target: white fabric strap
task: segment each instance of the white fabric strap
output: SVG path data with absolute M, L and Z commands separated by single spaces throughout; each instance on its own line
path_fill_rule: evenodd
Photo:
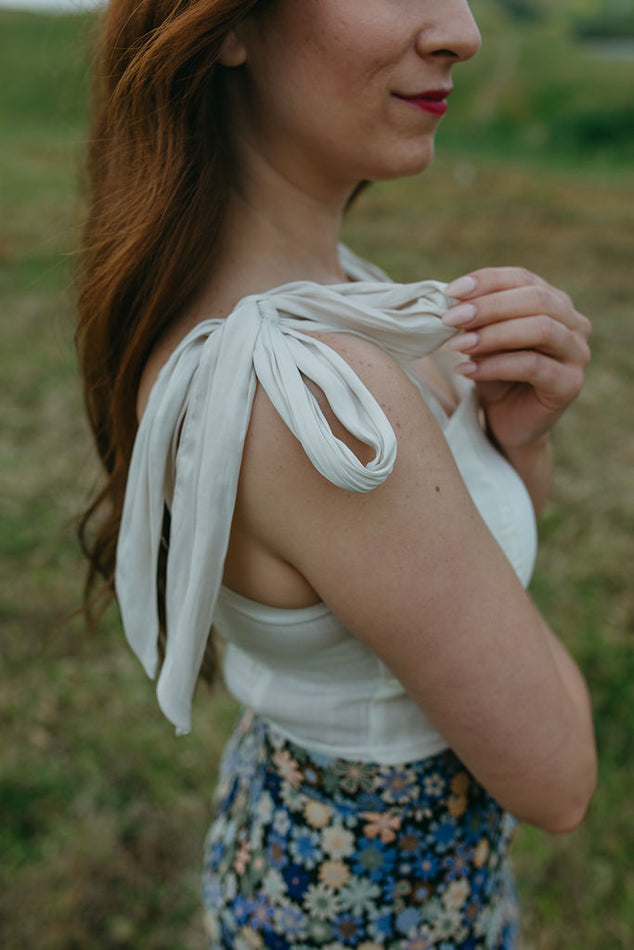
M 450 303 L 439 282 L 422 282 L 403 285 L 368 280 L 329 287 L 302 281 L 244 298 L 226 319 L 201 322 L 177 347 L 158 375 L 139 427 L 131 461 L 117 549 L 115 584 L 127 638 L 149 676 L 155 677 L 158 669 L 158 620 L 156 578 L 164 505 L 171 504 L 171 527 L 166 584 L 167 646 L 156 692 L 162 710 L 181 735 L 191 729 L 191 701 L 210 630 L 228 546 L 244 443 L 258 380 L 318 471 L 333 484 L 352 492 L 368 492 L 385 480 L 394 467 L 397 439 L 380 405 L 341 356 L 305 330 L 347 332 L 368 339 L 402 362 L 430 354 L 456 332 L 440 322 Z M 373 457 L 365 466 L 332 431 L 305 379 L 311 380 L 323 392 L 337 418 L 348 431 L 372 449 Z

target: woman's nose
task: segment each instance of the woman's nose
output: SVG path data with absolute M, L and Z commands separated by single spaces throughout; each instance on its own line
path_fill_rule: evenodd
M 436 9 L 428 24 L 418 33 L 416 46 L 420 56 L 446 57 L 454 61 L 465 61 L 473 57 L 480 49 L 481 35 L 468 3 L 464 0 L 442 0 L 442 2 L 433 5 Z

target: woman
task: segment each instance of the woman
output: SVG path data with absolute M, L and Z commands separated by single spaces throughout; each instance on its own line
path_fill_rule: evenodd
M 480 37 L 465 0 L 259 0 L 117 0 L 106 11 L 100 93 L 91 157 L 92 198 L 87 229 L 79 341 L 89 414 L 109 482 L 83 523 L 105 511 L 89 549 L 92 569 L 112 582 L 117 541 L 116 586 L 128 639 L 151 675 L 159 671 L 158 702 L 180 732 L 189 731 L 191 693 L 206 655 L 212 620 L 227 640 L 223 671 L 230 689 L 248 707 L 227 749 L 205 859 L 204 895 L 212 947 L 510 948 L 517 945 L 516 905 L 506 856 L 514 817 L 562 833 L 581 821 L 595 782 L 595 753 L 586 688 L 575 664 L 525 594 L 534 556 L 534 519 L 549 490 L 551 428 L 582 386 L 590 324 L 561 292 L 519 268 L 485 268 L 445 286 L 431 281 L 400 286 L 338 244 L 342 214 L 363 183 L 418 173 L 428 165 L 456 65 L 477 53 Z

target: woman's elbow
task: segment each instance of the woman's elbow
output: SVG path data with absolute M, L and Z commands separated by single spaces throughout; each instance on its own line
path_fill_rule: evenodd
M 561 812 L 546 830 L 552 834 L 561 835 L 569 833 L 575 830 L 582 822 L 586 814 L 596 786 L 596 769 L 593 777 L 587 784 L 586 788 L 581 790 L 568 805 L 566 809 Z
M 593 749 L 584 767 L 578 771 L 573 782 L 569 781 L 559 790 L 553 789 L 549 799 L 541 804 L 541 808 L 534 810 L 530 809 L 531 814 L 525 814 L 524 819 L 553 835 L 562 835 L 574 831 L 582 822 L 586 814 L 597 784 L 597 762 L 596 755 Z

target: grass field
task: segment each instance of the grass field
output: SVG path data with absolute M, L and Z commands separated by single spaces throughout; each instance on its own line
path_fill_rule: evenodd
M 157 711 L 152 688 L 124 643 L 114 610 L 97 636 L 87 636 L 80 621 L 66 619 L 79 603 L 83 571 L 72 523 L 97 477 L 75 379 L 71 269 L 78 208 L 76 181 L 84 127 L 83 44 L 91 23 L 89 17 L 52 17 L 0 12 L 0 114 L 2 202 L 0 245 L 0 364 L 3 380 L 3 426 L 0 444 L 0 626 L 0 946 L 5 950 L 87 950 L 112 947 L 139 950 L 203 950 L 198 897 L 198 866 L 218 754 L 233 717 L 233 703 L 223 694 L 197 696 L 194 735 L 179 741 Z M 592 691 L 601 755 L 600 784 L 585 825 L 570 837 L 556 839 L 525 827 L 514 850 L 525 910 L 525 950 L 630 950 L 634 943 L 634 827 L 630 797 L 634 781 L 634 588 L 631 577 L 634 560 L 634 331 L 632 291 L 634 180 L 622 147 L 607 146 L 592 154 L 539 149 L 533 133 L 532 160 L 520 159 L 521 134 L 513 132 L 507 149 L 484 131 L 475 150 L 455 131 L 441 136 L 437 162 L 425 177 L 369 190 L 346 226 L 349 243 L 404 280 L 429 274 L 446 280 L 484 264 L 521 263 L 567 289 L 595 322 L 594 355 L 585 392 L 556 431 L 558 466 L 553 498 L 541 523 L 541 553 L 533 587 L 535 599 L 584 667 Z M 633 97 L 634 65 L 621 65 L 619 75 Z M 583 82 L 600 87 L 610 69 L 593 78 L 586 67 Z M 475 124 L 466 98 L 455 111 Z M 577 59 L 566 70 L 583 72 Z

